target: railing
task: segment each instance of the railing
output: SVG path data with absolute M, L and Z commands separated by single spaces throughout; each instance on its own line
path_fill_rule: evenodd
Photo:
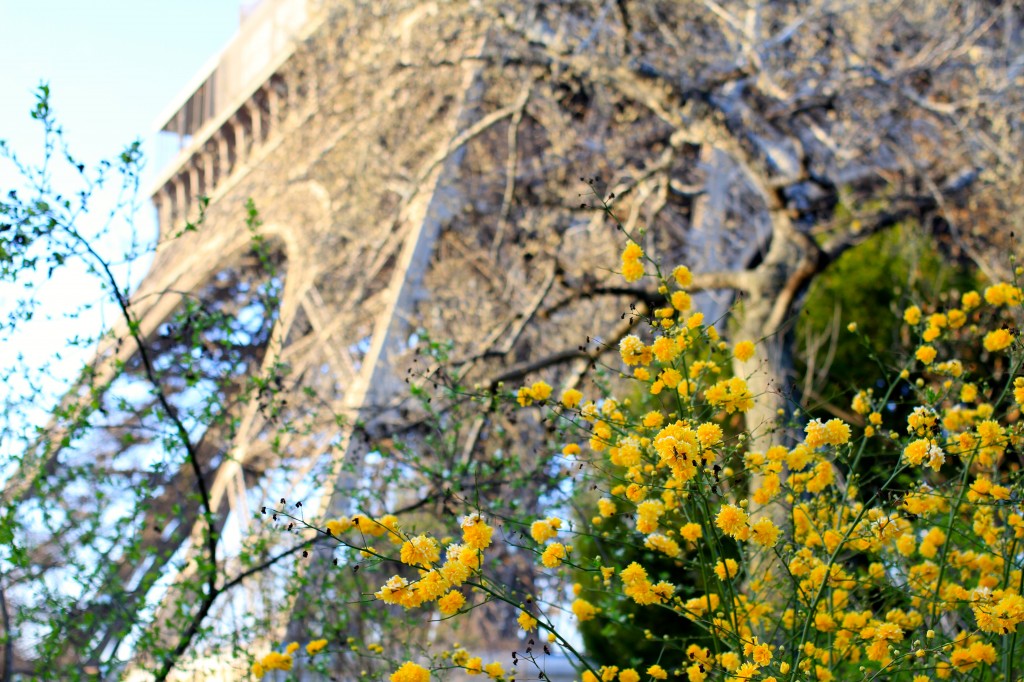
M 219 185 L 239 167 L 246 164 L 254 150 L 266 141 L 280 122 L 289 101 L 301 84 L 286 82 L 281 68 L 294 53 L 298 42 L 316 27 L 320 17 L 316 9 L 322 4 L 316 0 L 263 0 L 246 19 L 229 45 L 193 82 L 159 120 L 160 131 L 178 134 L 183 146 L 177 158 L 162 172 L 150 193 L 158 211 L 161 235 L 193 214 L 197 196 L 210 196 Z
M 215 120 L 228 108 L 251 95 L 267 77 L 267 72 L 280 64 L 281 58 L 292 52 L 293 40 L 310 19 L 308 0 L 265 0 L 257 6 L 241 25 L 237 34 L 209 68 L 200 73 L 199 77 L 175 100 L 175 104 L 161 118 L 163 131 L 185 136 L 199 136 L 205 125 Z

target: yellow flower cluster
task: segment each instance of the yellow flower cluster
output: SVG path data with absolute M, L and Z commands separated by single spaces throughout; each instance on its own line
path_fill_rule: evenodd
M 479 570 L 482 562 L 482 552 L 491 545 L 493 530 L 479 513 L 473 513 L 463 518 L 461 525 L 463 533 L 463 543 L 449 543 L 445 550 L 445 560 L 441 562 L 439 542 L 425 534 L 410 538 L 402 544 L 400 555 L 402 562 L 419 570 L 419 578 L 413 581 L 400 575 L 394 575 L 373 595 L 385 603 L 398 605 L 411 609 L 437 600 L 441 613 L 451 615 L 459 611 L 465 604 L 465 598 L 457 589 Z
M 548 544 L 541 556 L 541 562 L 545 568 L 555 568 L 562 564 L 567 559 L 567 547 L 561 543 L 555 542 Z
M 622 256 L 622 272 L 623 276 L 627 282 L 634 282 L 639 280 L 644 274 L 644 268 L 642 260 L 644 253 L 641 247 L 634 242 L 630 242 L 623 251 Z
M 710 405 L 723 408 L 730 414 L 734 412 L 745 412 L 754 407 L 753 397 L 749 390 L 745 381 L 739 377 L 733 377 L 716 383 L 707 390 L 705 397 Z
M 620 573 L 620 578 L 624 585 L 624 594 L 633 599 L 637 604 L 644 605 L 667 603 L 675 593 L 675 586 L 665 581 L 661 581 L 655 584 L 648 579 L 647 572 L 637 562 L 633 562 Z
M 596 501 L 595 524 L 620 515 L 624 503 L 646 548 L 676 560 L 700 548 L 710 521 L 716 533 L 748 546 L 772 549 L 791 539 L 783 575 L 749 576 L 742 582 L 744 561 L 721 555 L 708 569 L 720 582 L 719 588 L 705 582 L 706 595 L 680 602 L 670 581 L 655 582 L 637 561 L 618 572 L 625 596 L 640 605 L 668 607 L 690 616 L 720 640 L 738 639 L 735 651 L 688 650 L 689 666 L 677 672 L 690 680 L 775 680 L 796 668 L 818 680 L 853 679 L 840 671 L 868 663 L 912 670 L 914 660 L 941 679 L 997 661 L 993 643 L 968 634 L 947 647 L 916 648 L 911 658 L 896 650 L 935 613 L 956 611 L 968 603 L 978 631 L 1001 635 L 1015 632 L 1024 617 L 1024 600 L 1016 587 L 1022 575 L 1019 567 L 1000 580 L 1007 558 L 978 551 L 952 534 L 945 521 L 960 502 L 979 504 L 965 518 L 984 547 L 997 552 L 1024 538 L 1024 512 L 992 506 L 1012 500 L 1012 486 L 994 482 L 994 473 L 973 475 L 959 494 L 938 490 L 924 481 L 893 499 L 868 487 L 867 503 L 859 501 L 859 487 L 841 477 L 835 461 L 860 446 L 849 423 L 840 419 L 806 421 L 801 444 L 743 452 L 742 459 L 754 486 L 710 508 L 694 501 L 722 495 L 732 468 L 715 463 L 734 447 L 718 423 L 691 418 L 702 403 L 726 415 L 748 411 L 755 401 L 741 377 L 711 378 L 721 369 L 720 361 L 690 357 L 700 345 L 689 325 L 662 326 L 669 313 L 656 315 L 654 340 L 645 343 L 638 334 L 619 342 L 621 359 L 639 381 L 650 383 L 654 397 L 671 388 L 690 412 L 643 411 L 634 416 L 619 410 L 594 423 L 592 448 L 624 482 Z M 979 401 L 979 388 L 966 377 L 966 364 L 957 358 L 942 358 L 936 342 L 972 333 L 988 351 L 1014 350 L 1011 328 L 986 331 L 967 325 L 969 313 L 982 305 L 979 294 L 963 296 L 960 309 L 927 314 L 915 305 L 903 312 L 906 322 L 917 327 L 923 341 L 916 358 L 946 380 L 936 395 L 958 395 L 972 410 L 955 403 L 923 404 L 908 415 L 906 440 L 896 434 L 905 470 L 943 472 L 952 455 L 966 466 L 998 467 L 1010 441 L 1024 436 L 994 421 L 992 407 Z M 831 647 L 805 640 L 786 661 L 776 659 L 771 645 L 759 642 L 755 632 L 774 633 L 767 618 L 777 601 L 769 590 L 783 590 L 788 581 L 796 586 L 797 608 L 785 608 L 772 616 L 788 632 L 828 635 Z M 865 607 L 864 589 L 883 589 L 895 578 L 895 565 L 907 581 L 908 606 L 877 613 Z M 869 389 L 854 395 L 853 413 L 867 417 L 862 442 L 871 442 L 890 408 Z M 999 287 L 986 290 L 985 301 L 992 305 L 1018 305 L 1019 289 Z M 632 679 L 633 670 L 606 666 L 598 674 L 584 673 L 583 680 Z M 854 555 L 870 557 L 867 571 L 860 575 L 837 558 Z M 753 356 L 753 343 L 735 346 L 731 356 L 742 363 Z M 1012 386 L 1015 405 L 1024 408 L 1024 379 L 1015 378 Z M 716 333 L 704 331 L 705 346 L 722 352 Z M 585 619 L 601 617 L 588 599 Z M 771 510 L 752 516 L 748 502 Z M 908 682 L 933 678 L 913 673 Z M 972 583 L 989 591 L 970 592 Z M 660 667 L 650 677 L 662 680 Z
M 425 668 L 412 662 L 405 662 L 393 673 L 389 677 L 390 682 L 429 682 L 430 676 L 430 672 Z
M 552 387 L 544 381 L 538 381 L 527 387 L 525 386 L 520 388 L 517 394 L 517 401 L 521 407 L 526 407 L 532 405 L 535 401 L 540 402 L 547 400 L 551 395 L 552 391 Z
M 552 517 L 541 521 L 536 521 L 532 523 L 530 530 L 531 537 L 540 545 L 556 537 L 558 531 L 562 524 L 561 520 L 557 518 Z
M 1024 299 L 1018 286 L 1004 283 L 961 295 L 958 307 L 939 311 L 912 305 L 902 312 L 909 344 L 889 383 L 852 391 L 851 413 L 829 409 L 843 418 L 750 421 L 755 402 L 776 397 L 753 394 L 746 380 L 757 348 L 750 340 L 731 345 L 691 307 L 689 270 L 681 266 L 659 284 L 664 303 L 642 327 L 618 341 L 622 391 L 611 381 L 587 401 L 577 388 L 566 388 L 554 403 L 551 386 L 541 381 L 519 388 L 516 399 L 523 408 L 539 403 L 568 427 L 551 454 L 560 469 L 568 457 L 587 485 L 574 502 L 587 509 L 592 526 L 564 506 L 520 520 L 534 542 L 514 544 L 512 554 L 534 556 L 553 594 L 567 594 L 566 603 L 549 606 L 488 576 L 482 559 L 495 531 L 478 512 L 462 518 L 460 543 L 404 534 L 394 517 L 335 519 L 326 528 L 337 539 L 357 528 L 361 538 L 388 535 L 406 569 L 383 583 L 375 597 L 411 609 L 436 602 L 442 616 L 455 617 L 466 609 L 465 585 L 513 610 L 525 641 L 547 629 L 554 643 L 557 609 L 597 628 L 633 620 L 633 611 L 672 616 L 661 631 L 653 624 L 644 637 L 662 644 L 657 660 L 637 653 L 635 660 L 583 671 L 584 682 L 635 682 L 676 677 L 696 682 L 888 679 L 911 682 L 939 679 L 999 679 L 1003 669 L 1022 669 L 1024 646 L 1012 644 L 1024 617 L 1024 485 L 1016 458 L 1024 445 L 1022 348 L 1011 320 Z M 502 678 L 505 669 L 458 648 L 449 659 L 467 674 Z M 643 250 L 631 241 L 622 252 L 623 275 L 630 283 L 644 277 Z M 407 660 L 391 676 L 391 682 L 427 682 L 431 671 Z M 570 543 L 577 532 L 602 547 L 599 557 L 580 556 Z M 263 658 L 261 668 L 288 670 L 293 650 Z M 699 642 L 681 641 L 675 618 L 686 618 Z M 977 369 L 983 362 L 995 363 L 987 375 Z M 958 357 L 949 351 L 958 346 L 972 350 Z
M 278 670 L 286 672 L 291 670 L 294 662 L 293 656 L 300 646 L 298 642 L 291 642 L 285 649 L 283 653 L 271 651 L 258 660 L 252 663 L 251 672 L 254 677 L 260 678 L 268 672 Z M 313 656 L 327 647 L 328 643 L 326 639 L 311 640 L 305 648 L 308 655 Z

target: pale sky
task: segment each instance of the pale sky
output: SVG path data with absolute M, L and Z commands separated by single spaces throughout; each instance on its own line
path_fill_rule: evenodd
M 210 59 L 224 47 L 238 28 L 239 0 L 0 0 L 0 137 L 25 152 L 35 138 L 28 112 L 34 101 L 32 93 L 40 81 L 49 81 L 53 106 L 71 144 L 86 161 L 116 154 L 135 137 L 147 138 L 154 130 L 157 117 Z
M 177 142 L 170 135 L 157 145 L 158 117 L 229 42 L 239 24 L 240 0 L 0 0 L 0 137 L 25 162 L 42 159 L 41 127 L 29 117 L 40 81 L 49 83 L 52 109 L 73 155 L 91 168 L 102 159 L 113 159 L 133 140 L 142 139 L 148 160 L 141 187 L 145 190 L 162 165 L 173 159 Z M 52 278 L 35 277 L 29 289 L 45 304 L 33 321 L 0 333 L 0 371 L 36 368 L 60 353 L 62 360 L 43 373 L 51 385 L 5 383 L 0 390 L 0 404 L 17 393 L 25 396 L 42 414 L 92 352 L 87 348 L 66 348 L 66 340 L 78 333 L 94 334 L 99 327 L 113 324 L 115 312 L 92 280 L 81 270 L 66 269 Z M 77 190 L 75 173 L 64 164 L 55 164 L 54 185 L 68 195 Z M 10 165 L 0 162 L 0 197 L 21 184 Z M 82 223 L 85 231 L 104 220 L 105 198 L 97 202 Z M 148 202 L 136 220 L 140 234 L 153 233 L 154 216 Z M 16 288 L 0 286 L 0 316 L 18 294 Z M 33 421 L 30 416 L 14 417 L 8 407 L 5 426 Z M 70 317 L 66 313 L 88 303 L 97 303 L 84 316 Z M 0 427 L 0 453 L 6 449 L 8 432 Z M 130 275 L 136 283 L 146 262 L 142 262 Z

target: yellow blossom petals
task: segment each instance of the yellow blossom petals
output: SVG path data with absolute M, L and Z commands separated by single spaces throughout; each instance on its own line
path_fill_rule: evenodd
M 430 674 L 428 670 L 417 664 L 411 662 L 407 662 L 402 664 L 389 678 L 390 682 L 429 682 Z
M 742 341 L 737 343 L 733 350 L 734 356 L 741 361 L 746 361 L 752 358 L 755 353 L 755 346 L 753 342 L 749 341 Z

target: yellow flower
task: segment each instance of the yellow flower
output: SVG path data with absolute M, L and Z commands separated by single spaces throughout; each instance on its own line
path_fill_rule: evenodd
M 648 535 L 658 528 L 658 520 L 665 511 L 665 507 L 662 502 L 655 500 L 649 500 L 640 503 L 637 507 L 637 513 L 638 517 L 637 526 L 637 531 Z
M 627 245 L 622 254 L 622 259 L 623 275 L 627 282 L 633 282 L 638 280 L 644 275 L 644 266 L 640 259 L 644 256 L 643 251 L 640 246 L 632 242 Z
M 1007 329 L 997 329 L 990 332 L 984 337 L 983 344 L 986 350 L 993 352 L 999 351 L 1005 349 L 1013 343 L 1014 339 L 1013 335 Z
M 897 549 L 903 556 L 912 556 L 916 548 L 916 542 L 914 536 L 908 533 L 905 533 L 898 538 L 896 544 Z
M 520 626 L 524 631 L 529 632 L 537 628 L 537 619 L 533 617 L 526 611 L 522 611 L 519 615 L 517 620 Z
M 386 582 L 374 595 L 379 599 L 389 604 L 394 604 L 407 605 L 413 593 L 409 588 L 409 583 L 407 579 L 401 576 L 395 575 Z
M 915 356 L 919 361 L 926 365 L 932 364 L 937 354 L 937 352 L 935 348 L 929 345 L 923 345 L 917 349 Z
M 447 547 L 446 554 L 446 560 L 440 571 L 441 575 L 450 583 L 455 586 L 461 585 L 468 579 L 477 563 L 474 557 L 472 565 L 466 563 L 461 560 L 464 547 L 458 544 L 451 544 Z M 477 553 L 478 551 L 471 548 L 465 548 L 472 552 Z
M 702 531 L 701 526 L 697 523 L 692 522 L 686 524 L 679 529 L 680 536 L 689 541 L 693 542 L 702 537 Z
M 581 623 L 593 619 L 597 613 L 597 609 L 588 601 L 581 598 L 576 598 L 572 604 L 572 611 Z
M 402 546 L 400 552 L 401 561 L 407 565 L 428 568 L 440 559 L 438 542 L 431 537 L 421 534 L 405 542 Z
M 341 535 L 352 527 L 352 523 L 347 517 L 342 517 L 338 519 L 329 521 L 325 524 L 328 531 L 333 537 L 340 537 Z
M 668 672 L 658 664 L 656 664 L 649 667 L 646 671 L 646 673 L 648 676 L 657 680 L 665 680 L 668 676 Z
M 484 667 L 484 672 L 492 679 L 498 679 L 504 675 L 504 669 L 500 662 L 493 662 Z
M 659 376 L 660 381 L 668 388 L 673 389 L 677 387 L 682 380 L 682 376 L 680 372 L 674 368 L 670 367 L 664 369 Z
M 765 547 L 772 547 L 777 544 L 781 531 L 769 518 L 765 517 L 760 519 L 751 526 L 751 539 L 758 544 Z
M 582 399 L 582 393 L 576 389 L 566 389 L 561 396 L 561 402 L 567 409 L 574 409 L 579 405 Z
M 639 682 L 640 678 L 638 673 L 632 668 L 622 670 L 619 674 L 618 677 L 619 682 Z
M 753 397 L 749 390 L 745 381 L 738 376 L 716 383 L 705 392 L 705 398 L 711 405 L 724 408 L 728 414 L 738 411 L 742 413 L 752 408 L 754 404 Z
M 417 664 L 410 662 L 406 662 L 396 671 L 390 677 L 390 682 L 429 682 L 430 674 L 428 670 Z
M 643 425 L 647 428 L 660 428 L 664 421 L 664 417 L 661 412 L 652 411 L 645 414 L 643 420 Z
M 673 307 L 680 312 L 688 311 L 692 306 L 692 299 L 690 295 L 683 291 L 676 291 L 671 295 L 670 299 Z
M 920 322 L 922 314 L 921 309 L 917 306 L 911 306 L 904 310 L 903 320 L 910 325 L 915 325 Z
M 629 242 L 624 249 L 621 257 L 622 257 L 623 262 L 634 260 L 638 260 L 643 257 L 644 253 L 641 247 L 636 242 Z
M 739 666 L 734 672 L 734 679 L 743 681 L 752 680 L 758 673 L 757 667 L 754 663 L 748 662 Z M 830 682 L 826 679 L 824 679 L 819 673 L 818 678 L 819 682 Z
M 839 419 L 832 419 L 825 423 L 826 437 L 829 443 L 833 445 L 840 445 L 848 442 L 851 434 L 851 429 L 846 423 Z
M 536 381 L 530 388 L 531 394 L 533 395 L 534 399 L 539 401 L 548 399 L 552 392 L 552 387 L 544 381 Z
M 961 402 L 968 403 L 974 402 L 978 396 L 978 390 L 976 385 L 971 383 L 962 385 L 959 397 Z
M 276 652 L 269 652 L 259 663 L 264 671 L 275 670 L 290 671 L 292 668 L 293 660 L 290 654 L 283 654 Z
M 547 399 L 552 394 L 552 389 L 550 385 L 542 381 L 538 381 L 528 387 L 524 386 L 519 389 L 517 393 L 517 401 L 520 406 L 525 407 L 532 405 L 533 401 L 542 401 Z
M 463 531 L 463 540 L 470 547 L 477 550 L 482 550 L 487 548 L 491 543 L 491 539 L 494 529 L 487 525 L 483 518 L 480 514 L 475 512 L 462 518 L 461 526 Z
M 723 439 L 723 432 L 721 427 L 714 423 L 707 422 L 700 424 L 697 428 L 697 436 L 702 447 L 707 448 L 717 444 Z
M 644 267 L 641 261 L 631 261 L 623 263 L 623 276 L 627 282 L 635 282 L 642 278 L 644 271 Z
M 633 562 L 620 572 L 620 577 L 625 585 L 630 586 L 646 580 L 647 576 L 645 569 L 636 562 Z
M 460 550 L 457 557 L 457 562 L 471 569 L 478 569 L 482 561 L 482 551 L 476 548 L 468 545 L 459 546 Z
M 555 537 L 561 525 L 561 520 L 557 518 L 550 518 L 532 523 L 530 532 L 532 537 L 537 544 L 542 544 Z
M 748 517 L 746 513 L 740 508 L 730 504 L 724 504 L 716 517 L 716 525 L 727 535 L 735 537 L 745 528 Z
M 977 600 L 971 606 L 977 620 L 979 628 L 984 631 L 996 634 L 1016 633 L 1017 625 L 1024 621 L 1024 598 L 1015 594 L 1008 594 L 997 601 L 991 601 Z
M 857 413 L 862 415 L 869 413 L 871 409 L 870 396 L 870 392 L 862 390 L 857 393 L 854 397 L 851 404 L 852 409 Z
M 1010 305 L 1015 306 L 1020 304 L 1022 299 L 1022 290 L 1006 282 L 1001 282 L 986 288 L 984 295 L 985 301 L 994 306 L 1005 305 Z
M 656 339 L 652 345 L 652 352 L 659 362 L 664 363 L 669 363 L 677 357 L 680 351 L 678 344 L 672 339 L 668 337 L 662 336 Z
M 690 682 L 703 682 L 707 679 L 708 669 L 703 663 L 693 663 L 686 669 L 687 675 L 687 680 Z
M 678 286 L 685 288 L 692 284 L 692 272 L 685 266 L 681 265 L 675 267 L 672 272 L 672 276 L 675 280 Z
M 638 503 L 646 497 L 646 491 L 643 486 L 633 483 L 628 486 L 625 491 L 626 498 L 635 503 Z
M 438 600 L 438 605 L 441 613 L 445 615 L 452 615 L 458 612 L 465 603 L 465 598 L 458 590 L 451 590 Z
M 381 530 L 381 534 L 387 533 L 390 541 L 394 544 L 402 544 L 402 537 L 399 531 L 398 524 L 399 522 L 397 517 L 388 513 L 377 520 L 375 525 Z
M 746 361 L 752 358 L 755 353 L 755 346 L 753 342 L 749 341 L 743 341 L 736 344 L 734 348 L 734 356 L 741 361 Z
M 326 647 L 328 643 L 327 639 L 320 639 L 311 641 L 306 645 L 305 649 L 308 655 L 314 655 Z
M 825 445 L 840 445 L 848 442 L 851 434 L 850 427 L 839 419 L 831 419 L 826 424 L 817 419 L 809 422 L 805 427 L 806 438 L 805 442 L 808 447 L 815 448 Z
M 728 558 L 723 561 L 718 561 L 713 569 L 719 580 L 724 581 L 733 577 L 738 573 L 738 564 L 734 559 Z
M 566 557 L 566 550 L 564 544 L 555 542 L 548 545 L 543 552 L 541 559 L 541 563 L 548 568 L 555 568 L 559 566 Z
M 679 556 L 681 551 L 677 543 L 673 539 L 661 534 L 656 533 L 648 536 L 644 543 L 647 548 L 659 551 L 668 556 L 674 558 Z
M 744 653 L 752 658 L 755 664 L 761 667 L 768 665 L 773 657 L 769 644 L 758 644 L 756 637 L 754 642 L 745 644 Z
M 635 335 L 628 335 L 619 342 L 620 357 L 621 356 L 626 365 L 649 365 L 653 357 L 651 349 L 645 346 L 641 340 Z
M 967 312 L 980 305 L 981 301 L 981 297 L 979 293 L 975 291 L 971 291 L 964 293 L 961 297 L 961 306 Z

